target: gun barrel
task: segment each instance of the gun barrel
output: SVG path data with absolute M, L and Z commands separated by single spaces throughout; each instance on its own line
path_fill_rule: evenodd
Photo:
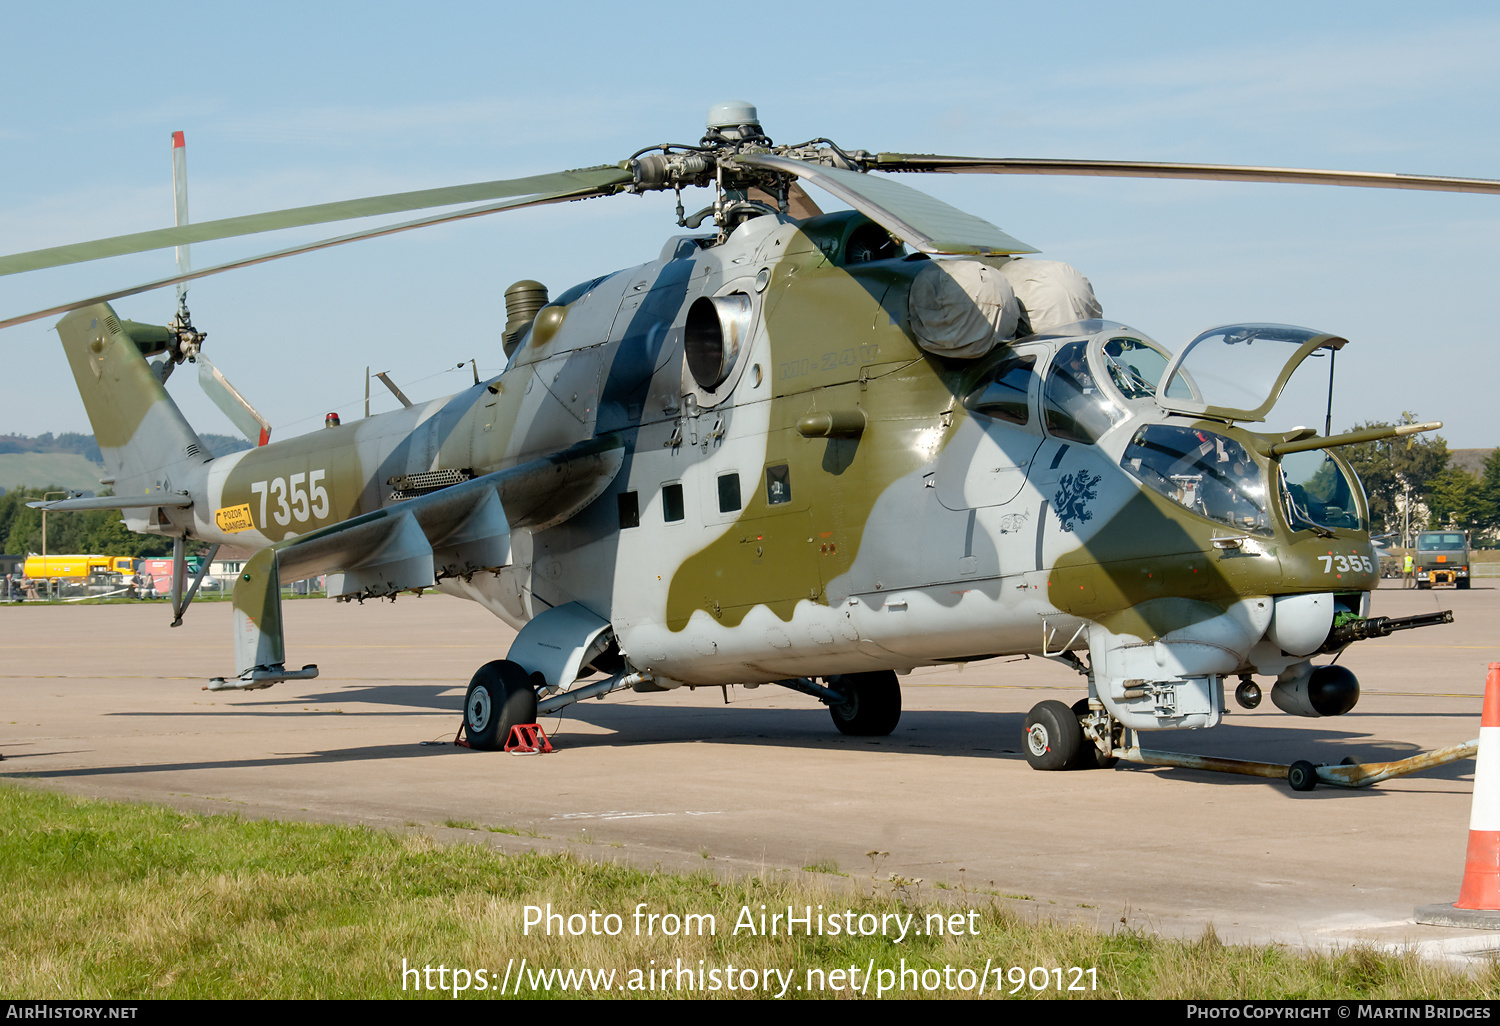
M 1332 629 L 1320 651 L 1327 653 L 1336 652 L 1354 641 L 1385 637 L 1395 632 L 1454 622 L 1452 609 L 1397 618 L 1377 617 L 1352 621 Z
M 1388 632 L 1452 623 L 1454 619 L 1452 609 L 1437 612 L 1420 614 L 1398 618 L 1387 618 Z

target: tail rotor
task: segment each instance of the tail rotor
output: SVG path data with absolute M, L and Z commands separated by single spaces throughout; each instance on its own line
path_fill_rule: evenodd
M 207 396 L 250 441 L 259 446 L 268 444 L 271 428 L 269 423 L 228 380 L 225 376 L 201 351 L 207 333 L 194 328 L 186 300 L 188 284 L 180 281 L 176 287 L 178 304 L 176 314 L 168 326 L 172 340 L 166 352 L 151 366 L 164 384 L 177 364 L 187 361 L 197 364 L 199 385 Z M 189 223 L 187 190 L 185 132 L 175 131 L 172 137 L 173 181 L 176 226 L 183 227 Z M 190 244 L 176 246 L 176 264 L 179 277 L 191 273 Z

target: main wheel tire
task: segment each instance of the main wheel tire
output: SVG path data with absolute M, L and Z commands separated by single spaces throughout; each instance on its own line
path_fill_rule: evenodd
M 466 695 L 464 709 L 464 723 L 470 746 L 476 749 L 493 750 L 503 747 L 513 726 L 536 722 L 537 704 L 535 691 L 527 674 L 519 665 L 504 659 L 484 664 L 473 676 Z
M 1075 767 L 1084 745 L 1084 739 L 1078 719 L 1069 707 L 1060 702 L 1049 700 L 1036 705 L 1026 717 L 1024 744 L 1026 758 L 1032 768 L 1040 770 L 1063 770 Z
M 1082 740 L 1079 754 L 1074 768 L 1083 769 L 1111 769 L 1119 762 L 1118 757 L 1108 756 L 1101 753 L 1096 743 L 1084 736 Z M 1071 711 L 1079 721 L 1090 712 L 1089 700 L 1085 698 L 1078 701 L 1071 707 Z
M 901 697 L 900 688 L 895 671 L 877 671 L 864 673 L 839 675 L 824 679 L 828 687 L 845 697 L 842 703 L 829 705 L 830 715 L 837 729 L 844 734 L 854 736 L 888 736 L 898 724 L 901 713 Z

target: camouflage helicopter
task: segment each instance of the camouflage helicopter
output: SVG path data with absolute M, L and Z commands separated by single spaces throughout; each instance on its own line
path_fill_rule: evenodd
M 1132 731 L 1213 728 L 1224 714 L 1226 683 L 1252 709 L 1268 677 L 1273 703 L 1294 716 L 1342 715 L 1359 697 L 1354 674 L 1313 660 L 1362 639 L 1442 620 L 1370 618 L 1369 595 L 1379 578 L 1362 487 L 1337 447 L 1441 425 L 1412 425 L 1341 435 L 1255 432 L 1303 360 L 1346 345 L 1340 336 L 1282 324 L 1233 324 L 1206 331 L 1174 353 L 1138 330 L 1106 320 L 1087 280 L 989 224 L 876 172 L 1072 174 L 1288 182 L 1495 193 L 1500 181 L 1203 165 L 967 158 L 846 150 L 823 138 L 781 147 L 766 136 L 751 104 L 715 106 L 700 144 L 650 146 L 615 165 L 199 223 L 0 258 L 0 273 L 378 213 L 479 204 L 199 270 L 1 322 L 65 313 L 57 327 L 117 495 L 40 503 L 49 510 L 121 509 L 129 529 L 176 539 L 176 623 L 198 587 L 183 591 L 185 538 L 257 548 L 233 589 L 235 669 L 209 688 L 253 690 L 318 674 L 285 665 L 280 584 L 327 573 L 330 597 L 362 601 L 432 588 L 476 601 L 520 631 L 506 655 L 477 669 L 465 695 L 464 724 L 474 747 L 499 748 L 512 727 L 590 696 L 706 685 L 782 685 L 820 700 L 844 734 L 888 735 L 901 717 L 900 673 L 920 666 L 1022 653 L 1059 659 L 1085 677 L 1088 695 L 1072 706 L 1045 700 L 1026 717 L 1024 752 L 1033 768 L 1055 770 L 1112 765 Z M 109 300 L 299 252 L 506 209 L 649 190 L 675 190 L 680 227 L 653 262 L 579 283 L 557 295 L 526 279 L 506 289 L 505 370 L 454 395 L 278 442 L 240 416 L 257 448 L 213 459 L 163 387 L 172 367 L 203 358 L 184 303 L 166 327 L 119 320 Z M 823 214 L 801 186 L 813 183 L 853 209 Z M 713 188 L 713 204 L 689 216 L 680 196 L 690 186 Z

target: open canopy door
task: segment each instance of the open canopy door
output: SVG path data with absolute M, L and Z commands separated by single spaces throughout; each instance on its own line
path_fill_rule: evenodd
M 1164 372 L 1156 397 L 1157 404 L 1170 411 L 1233 421 L 1261 421 L 1277 401 L 1294 371 L 1308 355 L 1320 349 L 1340 350 L 1348 341 L 1340 337 L 1292 325 L 1251 323 L 1222 326 L 1202 333 L 1176 354 Z

